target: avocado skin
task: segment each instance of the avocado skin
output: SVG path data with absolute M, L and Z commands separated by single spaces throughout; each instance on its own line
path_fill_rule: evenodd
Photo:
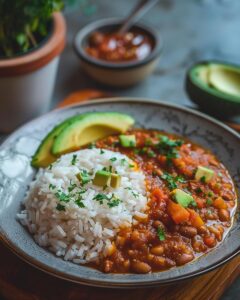
M 186 76 L 185 85 L 185 89 L 190 99 L 195 103 L 205 112 L 209 114 L 222 119 L 226 119 L 233 116 L 240 114 L 240 103 L 235 102 L 230 100 L 231 96 L 229 96 L 229 100 L 217 96 L 209 93 L 208 91 L 201 87 L 195 84 L 192 80 L 190 75 L 193 68 L 198 67 L 195 65 L 189 69 Z M 209 64 L 209 62 L 201 62 L 197 64 L 199 65 Z M 218 63 L 217 61 L 213 63 Z M 218 64 L 223 64 L 222 62 Z

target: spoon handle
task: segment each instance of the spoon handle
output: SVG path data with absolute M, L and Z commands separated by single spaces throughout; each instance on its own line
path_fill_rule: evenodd
M 140 18 L 153 6 L 160 0 L 140 0 L 131 12 L 127 18 L 126 18 L 118 31 L 118 33 L 122 34 L 128 31 L 129 28 Z

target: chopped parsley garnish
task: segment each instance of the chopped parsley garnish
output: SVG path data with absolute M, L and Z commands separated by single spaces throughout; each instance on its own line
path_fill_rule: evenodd
M 177 150 L 176 147 L 180 147 L 183 143 L 183 141 L 181 140 L 172 140 L 170 139 L 166 136 L 160 135 L 159 138 L 160 140 L 158 144 L 157 145 L 160 155 L 161 154 L 165 156 L 166 156 L 168 165 L 169 164 L 171 164 L 173 158 L 177 158 L 179 155 Z
M 190 204 L 191 206 L 196 207 L 197 207 L 197 204 L 195 200 L 193 200 Z
M 101 204 L 103 204 L 103 200 L 109 200 L 108 196 L 102 193 L 100 193 L 98 194 L 92 199 L 97 201 Z
M 166 181 L 169 189 L 172 190 L 176 189 L 178 187 L 177 183 L 179 182 L 180 183 L 184 183 L 186 182 L 184 178 L 181 176 L 175 176 L 175 177 L 168 173 L 163 173 L 165 174 L 161 175 L 161 179 L 162 179 Z
M 68 191 L 69 193 L 73 191 L 77 186 L 76 184 L 72 183 L 71 182 L 69 188 L 68 186 Z
M 87 184 L 90 180 L 89 174 L 86 170 L 82 170 L 81 172 L 77 174 L 77 177 L 81 184 L 83 185 Z
M 115 157 L 113 157 L 109 160 L 113 162 L 117 160 L 117 158 Z
M 102 193 L 100 193 L 98 194 L 92 199 L 97 201 L 101 204 L 103 204 L 105 199 L 107 201 L 107 205 L 111 208 L 119 205 L 120 202 L 123 202 L 113 194 L 110 196 L 108 196 Z
M 164 241 L 166 238 L 164 229 L 160 226 L 157 228 L 157 234 L 160 241 Z
M 195 191 L 197 194 L 201 194 L 202 193 L 202 189 L 199 187 L 198 186 L 195 190 Z
M 213 197 L 214 195 L 215 194 L 211 191 L 210 191 L 206 194 L 210 197 Z
M 110 202 L 107 203 L 110 208 L 117 206 L 121 203 L 119 202 L 122 202 L 120 199 L 114 196 L 108 201 Z
M 83 202 L 82 203 L 82 199 L 80 196 L 79 198 L 75 200 L 75 204 L 77 204 L 80 208 L 84 208 L 85 206 Z
M 56 207 L 57 210 L 60 211 L 65 211 L 65 206 L 59 203 L 58 203 Z
M 206 183 L 206 176 L 202 176 L 200 179 L 200 180 L 202 183 Z
M 141 150 L 142 149 L 134 149 L 133 152 L 135 154 L 139 154 Z
M 212 199 L 208 198 L 206 201 L 206 203 L 208 206 L 212 205 L 213 202 Z
M 105 152 L 105 150 L 104 152 L 101 148 L 100 150 L 100 154 L 104 154 Z
M 103 187 L 103 191 L 105 191 L 108 187 L 109 186 L 105 185 Z
M 133 164 L 129 164 L 129 168 L 133 168 L 135 166 Z
M 59 190 L 56 194 L 55 192 L 55 196 L 59 199 L 58 200 L 62 202 L 66 202 L 66 203 L 70 201 L 70 195 L 67 194 Z
M 152 158 L 155 157 L 156 157 L 156 153 L 154 151 L 150 150 L 147 152 L 148 157 Z
M 109 167 L 103 167 L 102 170 L 108 172 L 112 173 L 114 171 L 112 169 L 114 168 L 110 165 Z
M 151 139 L 149 138 L 146 139 L 144 144 L 146 145 L 144 146 L 151 146 L 153 143 Z
M 120 160 L 120 164 L 123 165 L 128 161 L 124 158 Z
M 72 158 L 71 163 L 73 165 L 75 165 L 77 161 L 77 156 L 75 153 Z
M 132 195 L 136 198 L 139 197 L 139 193 L 134 192 L 132 188 L 131 187 L 127 187 L 124 189 L 131 191 Z
M 57 187 L 55 185 L 51 184 L 49 184 L 49 189 L 55 189 Z
M 93 142 L 88 145 L 88 149 L 92 149 L 96 147 L 96 146 L 94 142 Z

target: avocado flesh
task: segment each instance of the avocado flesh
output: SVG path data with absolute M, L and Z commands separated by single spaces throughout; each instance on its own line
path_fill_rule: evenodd
M 55 139 L 58 135 L 63 129 L 63 128 L 67 126 L 76 120 L 82 118 L 88 114 L 81 114 L 83 115 L 78 115 L 67 119 L 52 129 L 52 131 L 48 133 L 48 134 L 43 140 L 32 158 L 31 165 L 34 167 L 38 168 L 42 167 L 43 168 L 47 167 L 57 159 L 57 157 L 51 153 L 51 150 Z
M 194 202 L 194 200 L 192 196 L 184 191 L 180 189 L 177 189 L 173 190 L 171 194 L 177 203 L 186 208 L 187 207 L 192 203 Z
M 198 166 L 195 176 L 195 178 L 197 181 L 201 181 L 203 177 L 205 179 L 203 180 L 207 183 L 211 181 L 214 175 L 214 171 L 213 170 L 206 167 L 200 166 Z
M 95 113 L 89 114 L 85 117 L 80 120 L 77 120 L 64 128 L 56 138 L 54 141 L 52 148 L 52 154 L 57 156 L 71 151 L 79 149 L 80 147 L 97 140 L 113 134 L 122 133 L 128 130 L 134 123 L 134 119 L 127 115 L 119 113 L 110 112 L 108 113 Z
M 211 63 L 213 64 L 205 64 L 196 66 L 192 71 L 191 74 L 192 79 L 203 88 L 208 91 L 215 94 L 215 95 L 220 97 L 223 96 L 227 101 L 227 98 L 233 98 L 240 101 L 240 69 L 232 67 L 225 65 L 217 64 Z
M 208 81 L 210 85 L 221 92 L 237 97 L 239 97 L 239 102 L 240 100 L 240 70 L 236 70 L 222 66 L 218 65 L 210 65 L 209 68 L 208 77 Z

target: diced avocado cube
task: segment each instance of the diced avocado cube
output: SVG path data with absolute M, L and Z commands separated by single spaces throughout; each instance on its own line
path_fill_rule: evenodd
M 82 173 L 78 173 L 76 176 L 80 183 L 85 184 L 89 182 L 90 180 L 90 178 L 88 174 L 83 172 Z
M 210 182 L 214 175 L 214 171 L 206 167 L 200 166 L 199 165 L 195 174 L 195 179 L 198 181 L 206 182 L 206 183 Z
M 111 176 L 110 186 L 113 188 L 118 188 L 120 186 L 121 182 L 121 176 L 117 174 L 112 173 Z
M 190 204 L 195 203 L 194 199 L 191 195 L 180 189 L 174 189 L 171 194 L 174 200 L 179 204 L 184 207 L 188 207 Z
M 111 173 L 107 171 L 101 170 L 99 171 L 97 171 L 93 180 L 93 184 L 99 186 L 103 187 L 105 186 L 109 186 L 111 178 Z
M 136 145 L 136 140 L 135 135 L 120 135 L 119 138 L 121 146 L 126 147 L 135 147 Z

